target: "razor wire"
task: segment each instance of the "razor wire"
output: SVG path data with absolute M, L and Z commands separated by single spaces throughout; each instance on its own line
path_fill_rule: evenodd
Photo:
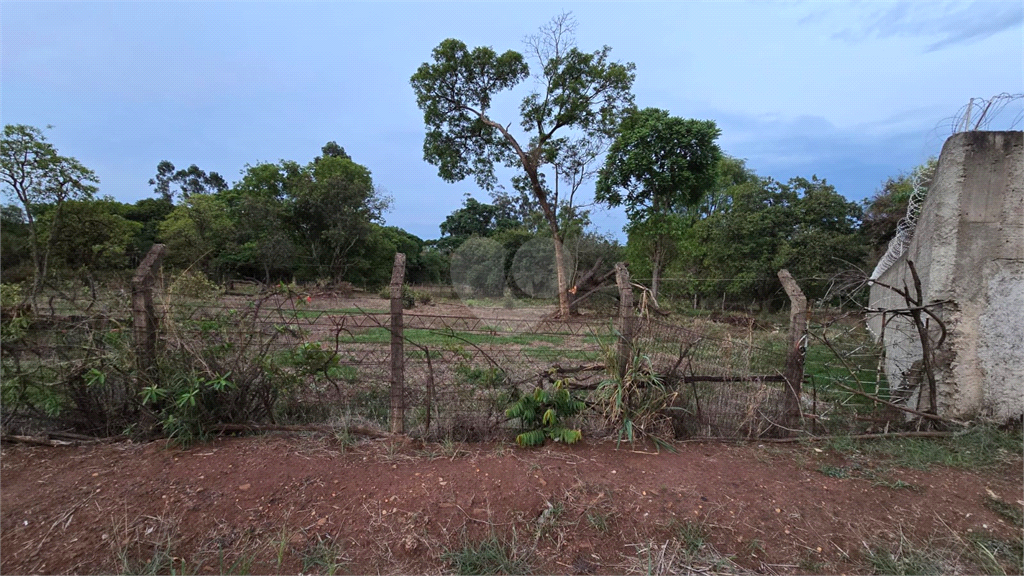
M 898 222 L 896 233 L 889 243 L 886 252 L 879 261 L 869 278 L 875 281 L 898 260 L 908 249 L 913 238 L 923 203 L 931 183 L 931 179 L 925 180 L 920 171 L 915 171 L 912 177 L 913 191 L 910 196 L 906 215 Z M 1001 93 L 990 98 L 971 98 L 967 104 L 960 108 L 950 120 L 951 134 L 965 132 L 991 129 L 1002 113 L 1014 104 L 1024 102 L 1024 94 Z M 1019 127 L 1024 119 L 1024 107 L 1015 112 L 1005 129 L 1012 130 Z
M 929 189 L 931 179 L 925 180 L 920 171 L 915 171 L 911 177 L 912 191 L 908 201 L 908 206 L 906 215 L 898 221 L 895 234 L 888 244 L 887 250 L 876 266 L 870 277 L 871 280 L 876 280 L 906 253 L 914 236 L 922 205 Z

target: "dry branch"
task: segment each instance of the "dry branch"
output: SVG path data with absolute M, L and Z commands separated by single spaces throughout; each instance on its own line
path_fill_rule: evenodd
M 322 432 L 331 433 L 343 431 L 373 438 L 389 438 L 402 437 L 402 435 L 394 434 L 378 429 L 366 426 L 349 425 L 345 426 L 299 425 L 253 424 L 223 424 L 212 428 L 212 431 L 220 433 L 235 432 Z

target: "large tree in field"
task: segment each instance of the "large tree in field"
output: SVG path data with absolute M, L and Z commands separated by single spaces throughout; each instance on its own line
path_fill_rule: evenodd
M 29 233 L 29 241 L 35 272 L 30 298 L 34 300 L 46 279 L 48 271 L 48 263 L 61 227 L 64 204 L 70 200 L 86 200 L 91 198 L 97 189 L 98 179 L 93 171 L 87 168 L 74 158 L 59 155 L 56 148 L 46 140 L 45 135 L 37 128 L 25 125 L 5 125 L 0 143 L 0 183 L 5 194 L 17 199 L 24 211 Z M 36 216 L 42 207 L 50 205 L 47 241 L 43 246 L 42 230 Z
M 490 47 L 469 48 L 461 41 L 447 38 L 432 51 L 433 62 L 424 63 L 410 79 L 427 129 L 424 144 L 424 159 L 437 167 L 440 177 L 453 183 L 472 175 L 483 189 L 494 190 L 496 163 L 517 170 L 526 179 L 531 195 L 540 209 L 553 236 L 559 293 L 559 311 L 564 317 L 570 314 L 567 270 L 558 215 L 558 180 L 564 180 L 573 189 L 573 180 L 587 171 L 572 168 L 576 163 L 573 157 L 586 148 L 586 142 L 609 138 L 625 110 L 632 108 L 633 65 L 608 61 L 609 46 L 590 53 L 575 48 L 573 33 L 575 24 L 570 15 L 562 13 L 525 42 L 531 57 L 537 61 L 535 88 L 522 100 L 519 112 L 519 131 L 513 134 L 512 122 L 490 117 L 493 97 L 518 85 L 531 76 L 524 55 L 511 49 L 499 55 Z M 554 189 L 545 183 L 544 166 L 550 167 Z
M 596 199 L 613 207 L 624 205 L 629 222 L 626 227 L 631 243 L 642 243 L 651 263 L 652 279 L 651 294 L 657 299 L 661 271 L 672 257 L 686 223 L 680 216 L 686 209 L 693 210 L 716 184 L 717 168 L 722 156 L 716 141 L 721 132 L 714 122 L 673 117 L 665 110 L 647 108 L 633 113 L 624 118 L 597 182 Z

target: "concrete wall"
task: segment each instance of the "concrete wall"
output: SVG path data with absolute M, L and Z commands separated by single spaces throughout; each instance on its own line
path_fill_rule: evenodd
M 906 301 L 882 284 L 915 290 L 907 261 L 913 261 L 921 279 L 924 304 L 931 304 L 947 328 L 946 340 L 936 352 L 938 414 L 958 418 L 989 417 L 1003 419 L 1024 414 L 1024 155 L 1024 132 L 963 132 L 950 137 L 943 146 L 935 177 L 921 210 L 916 231 L 907 252 L 879 277 L 871 289 L 870 307 L 875 310 L 906 308 Z M 885 367 L 891 388 L 905 390 L 910 407 L 928 408 L 927 382 L 920 370 L 921 344 L 910 318 L 887 315 L 883 331 L 882 314 L 873 314 L 867 322 L 876 337 L 884 337 L 886 358 Z M 940 332 L 936 323 L 928 321 L 933 343 Z

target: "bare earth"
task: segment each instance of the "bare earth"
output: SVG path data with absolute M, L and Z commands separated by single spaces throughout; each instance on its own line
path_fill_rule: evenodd
M 852 465 L 852 460 L 812 446 L 702 443 L 679 443 L 677 454 L 605 442 L 525 450 L 510 444 L 440 445 L 367 440 L 351 447 L 325 436 L 272 436 L 222 439 L 181 450 L 162 441 L 67 448 L 5 446 L 0 455 L 1 573 L 110 573 L 126 570 L 119 556 L 145 561 L 159 545 L 169 547 L 177 569 L 205 573 L 291 573 L 325 571 L 309 563 L 318 549 L 333 543 L 339 573 L 441 573 L 453 569 L 443 554 L 490 535 L 514 542 L 536 572 L 609 574 L 648 570 L 648 563 L 682 525 L 702 526 L 708 535 L 705 550 L 730 559 L 714 569 L 762 573 L 865 573 L 867 547 L 883 543 L 895 550 L 902 536 L 918 545 L 936 545 L 979 532 L 1003 539 L 1020 539 L 1020 531 L 983 504 L 988 491 L 1017 507 L 1022 497 L 1022 470 L 1019 458 L 995 470 L 976 472 L 937 467 L 924 471 L 894 468 L 875 478 L 833 478 L 819 471 L 825 466 Z

